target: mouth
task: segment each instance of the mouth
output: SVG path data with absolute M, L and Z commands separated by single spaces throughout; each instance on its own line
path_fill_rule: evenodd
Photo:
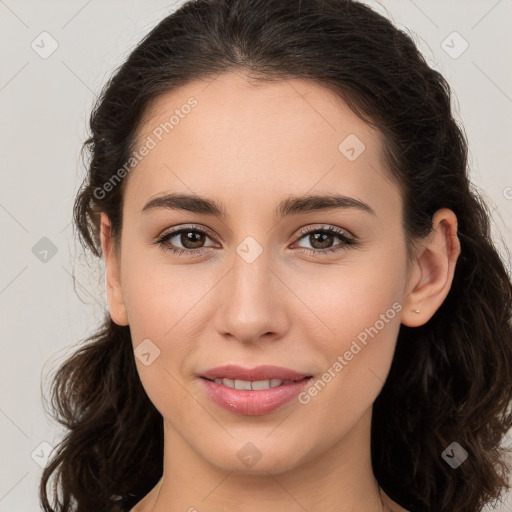
M 292 400 L 306 387 L 313 376 L 309 374 L 301 373 L 286 368 L 274 366 L 262 366 L 250 369 L 234 365 L 228 365 L 209 370 L 200 375 L 200 379 L 203 383 L 203 387 L 208 397 L 214 402 L 230 412 L 252 416 L 266 414 L 279 408 Z
M 312 378 L 312 376 L 307 376 L 297 379 L 278 379 L 276 378 L 252 381 L 248 380 L 224 378 L 210 379 L 203 377 L 202 378 L 208 381 L 230 388 L 240 390 L 264 390 L 292 384 L 308 379 Z
M 212 381 L 216 381 L 220 380 L 229 382 L 226 384 L 232 387 L 229 381 L 254 382 L 262 382 L 269 381 L 270 383 L 279 381 L 283 382 L 300 380 L 304 378 L 313 376 L 307 373 L 302 373 L 289 368 L 271 365 L 262 365 L 252 368 L 248 368 L 238 365 L 230 364 L 213 368 L 204 372 L 199 376 Z M 268 387 L 276 387 L 275 383 L 274 386 L 270 385 Z M 237 388 L 240 389 L 248 389 L 246 388 Z

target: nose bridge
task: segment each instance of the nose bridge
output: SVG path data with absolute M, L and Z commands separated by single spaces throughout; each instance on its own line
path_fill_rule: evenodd
M 218 315 L 217 328 L 224 334 L 229 333 L 241 340 L 253 340 L 268 332 L 279 332 L 284 325 L 278 325 L 278 319 L 283 319 L 282 302 L 278 299 L 279 292 L 276 287 L 276 279 L 273 273 L 271 252 L 270 248 L 265 248 L 253 237 L 247 237 L 235 248 L 236 252 L 233 256 L 233 264 L 230 272 L 224 282 Z
M 230 283 L 230 294 L 237 303 L 244 306 L 251 306 L 252 309 L 257 308 L 263 308 L 269 304 L 269 290 L 271 286 L 271 277 L 272 273 L 270 269 L 272 265 L 269 248 L 264 248 L 253 236 L 247 236 L 236 248 L 236 255 L 234 255 L 233 264 L 232 275 Z
M 255 204 L 247 202 L 242 210 L 236 224 L 236 229 L 240 234 L 245 232 L 245 236 L 234 246 L 232 275 L 231 292 L 241 300 L 253 297 L 253 300 L 260 300 L 267 294 L 263 293 L 270 285 L 270 277 L 272 273 L 269 267 L 273 266 L 272 259 L 272 235 L 259 226 L 266 226 L 267 219 L 262 208 L 256 208 Z

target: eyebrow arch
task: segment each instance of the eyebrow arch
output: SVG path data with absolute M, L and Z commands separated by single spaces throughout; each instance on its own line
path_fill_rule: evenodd
M 376 216 L 375 211 L 366 203 L 357 199 L 336 194 L 319 195 L 291 196 L 280 203 L 276 209 L 277 220 L 287 216 L 316 211 L 320 211 L 341 208 L 347 209 L 352 208 L 358 209 Z M 146 203 L 142 210 L 142 214 L 158 208 L 189 211 L 193 213 L 210 215 L 225 219 L 228 217 L 225 209 L 213 200 L 194 195 L 170 193 L 152 199 Z

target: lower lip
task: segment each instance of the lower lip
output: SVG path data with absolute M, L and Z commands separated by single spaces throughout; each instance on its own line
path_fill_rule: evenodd
M 231 412 L 247 415 L 262 415 L 273 411 L 289 402 L 301 392 L 308 384 L 312 378 L 308 377 L 290 384 L 287 384 L 272 388 L 261 390 L 240 390 L 228 387 L 203 378 L 201 379 L 207 393 L 212 400 L 225 409 Z

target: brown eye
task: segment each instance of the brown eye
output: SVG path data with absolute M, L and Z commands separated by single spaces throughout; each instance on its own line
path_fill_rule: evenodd
M 182 231 L 180 235 L 180 242 L 185 248 L 190 249 L 196 249 L 201 247 L 204 242 L 205 235 L 196 231 L 190 231 Z
M 332 246 L 333 242 L 336 237 L 332 235 L 322 232 L 323 233 L 317 232 L 309 235 L 309 240 L 314 249 L 326 249 Z
M 298 244 L 302 251 L 315 255 L 320 255 L 346 249 L 351 245 L 355 245 L 357 242 L 355 238 L 351 236 L 345 231 L 332 226 L 326 226 L 328 227 L 317 228 L 301 231 L 299 240 L 302 241 L 304 240 L 311 245 L 311 248 Z M 341 243 L 335 243 L 336 239 L 341 240 Z
M 185 227 L 167 233 L 160 237 L 155 243 L 161 246 L 162 249 L 166 251 L 170 251 L 176 254 L 184 254 L 197 255 L 208 249 L 209 246 L 205 245 L 206 240 L 210 238 L 207 233 L 200 229 L 193 227 Z

